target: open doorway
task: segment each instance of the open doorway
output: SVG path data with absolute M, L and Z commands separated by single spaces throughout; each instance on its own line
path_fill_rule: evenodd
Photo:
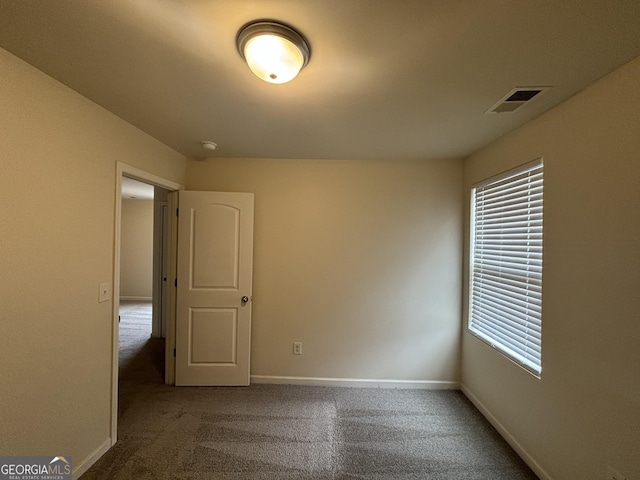
M 146 384 L 164 382 L 165 360 L 164 356 L 165 348 L 162 324 L 165 317 L 163 295 L 167 291 L 161 285 L 166 282 L 166 243 L 167 232 L 166 223 L 166 203 L 168 190 L 131 178 L 123 176 L 121 186 L 120 245 L 119 336 L 119 415 L 123 414 L 128 407 L 126 399 L 132 398 L 136 390 Z
M 111 438 L 112 446 L 117 440 L 117 428 L 119 413 L 127 408 L 126 402 L 120 405 L 120 392 L 124 389 L 136 389 L 141 381 L 152 379 L 162 384 L 165 377 L 165 334 L 170 317 L 166 286 L 168 279 L 167 268 L 169 261 L 168 241 L 167 200 L 169 192 L 181 189 L 181 185 L 119 162 L 116 181 L 116 210 L 115 227 L 113 324 Z
M 150 336 L 164 338 L 166 333 L 166 294 L 168 249 L 168 212 L 167 199 L 169 190 L 124 176 L 122 179 L 121 192 L 120 241 L 120 295 L 121 307 L 125 303 L 146 303 L 148 308 Z

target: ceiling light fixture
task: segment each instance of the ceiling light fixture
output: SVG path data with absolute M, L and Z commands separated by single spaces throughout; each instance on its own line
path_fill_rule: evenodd
M 238 50 L 254 74 L 266 82 L 279 84 L 288 82 L 293 79 L 308 62 L 310 57 L 310 48 L 308 43 L 302 35 L 290 26 L 278 22 L 267 20 L 260 20 L 248 23 L 239 30 L 236 40 Z

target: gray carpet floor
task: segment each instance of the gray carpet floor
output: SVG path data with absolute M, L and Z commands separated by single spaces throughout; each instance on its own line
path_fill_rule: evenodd
M 119 442 L 82 476 L 82 480 L 99 479 L 284 479 L 334 480 L 345 479 L 375 479 L 512 480 L 537 478 L 461 392 L 390 389 L 369 389 L 268 385 L 228 388 L 166 387 L 162 382 L 164 340 L 150 338 L 138 312 L 130 320 L 122 316 L 121 327 Z

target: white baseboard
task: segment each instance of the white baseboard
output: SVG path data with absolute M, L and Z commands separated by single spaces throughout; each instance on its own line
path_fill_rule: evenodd
M 492 425 L 499 433 L 541 480 L 553 480 L 552 478 L 521 445 L 515 438 L 480 401 L 476 396 L 471 393 L 467 387 L 462 384 L 460 389 L 463 393 Z
M 74 466 L 72 473 L 72 477 L 74 480 L 78 479 L 82 475 L 98 460 L 110 449 L 113 444 L 110 436 L 93 452 L 87 457 L 78 464 Z
M 146 301 L 150 302 L 152 301 L 152 297 L 140 296 L 124 296 L 120 295 L 120 301 Z
M 414 389 L 445 390 L 456 390 L 460 388 L 459 382 L 414 380 L 365 379 L 339 378 L 305 377 L 273 376 L 259 375 L 251 375 L 251 383 L 256 384 L 279 384 L 300 385 L 350 387 L 369 388 Z

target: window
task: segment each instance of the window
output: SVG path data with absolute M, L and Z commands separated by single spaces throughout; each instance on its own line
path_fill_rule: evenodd
M 470 269 L 469 331 L 537 376 L 541 375 L 541 332 L 543 229 L 543 163 L 540 159 L 472 186 Z

